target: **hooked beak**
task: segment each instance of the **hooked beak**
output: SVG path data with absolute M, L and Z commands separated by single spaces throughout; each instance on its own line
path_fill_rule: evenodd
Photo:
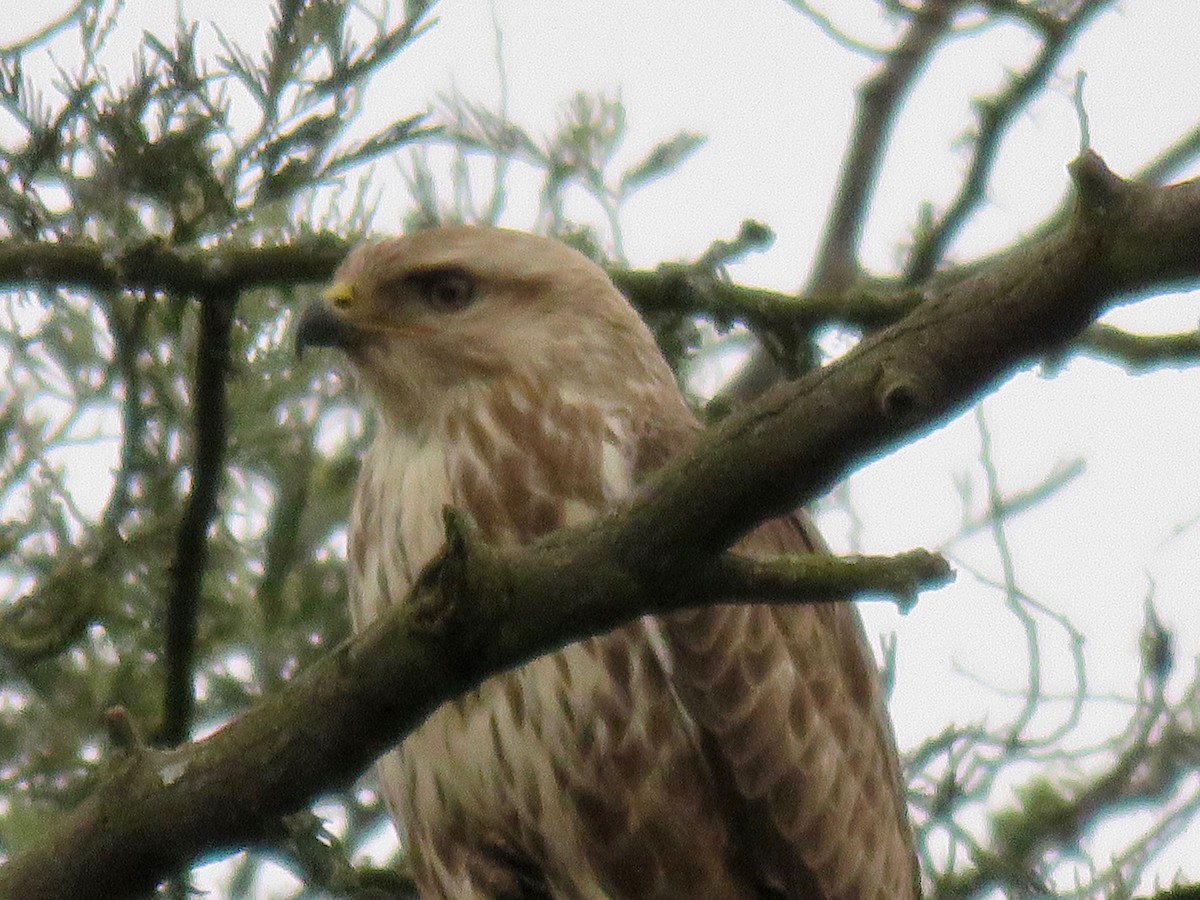
M 349 285 L 340 283 L 334 285 L 324 293 L 322 297 L 309 304 L 300 317 L 296 337 L 296 355 L 301 357 L 306 347 L 335 347 L 349 351 L 361 343 L 363 335 L 359 328 L 349 321 L 341 310 L 350 306 L 353 296 Z

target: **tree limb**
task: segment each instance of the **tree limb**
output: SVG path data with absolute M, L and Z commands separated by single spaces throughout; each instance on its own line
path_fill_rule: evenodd
M 166 603 L 164 654 L 164 718 L 159 739 L 169 747 L 186 741 L 190 729 L 194 704 L 193 663 L 202 582 L 207 565 L 209 528 L 217 511 L 218 496 L 224 469 L 228 423 L 228 407 L 226 381 L 230 360 L 230 342 L 236 298 L 210 297 L 200 304 L 200 333 L 197 350 L 193 413 L 193 462 L 191 468 L 191 487 L 177 535 L 175 557 L 170 567 L 171 590 Z
M 823 239 L 808 286 L 812 294 L 838 293 L 848 287 L 858 275 L 858 243 L 870 204 L 870 196 L 898 113 L 905 98 L 941 40 L 951 32 L 954 14 L 963 4 L 962 0 L 929 0 L 913 13 L 906 31 L 875 74 L 860 87 L 854 128 L 837 187 L 833 195 L 836 199 L 825 226 Z
M 303 236 L 286 245 L 185 249 L 157 240 L 136 244 L 115 255 L 91 241 L 29 242 L 0 240 L 0 285 L 113 291 L 124 289 L 207 298 L 204 303 L 226 303 L 240 291 L 263 287 L 285 287 L 328 281 L 352 243 L 329 232 Z M 934 287 L 909 288 L 882 280 L 836 295 L 797 295 L 731 283 L 693 266 L 667 264 L 652 270 L 610 268 L 607 273 L 640 312 L 686 312 L 708 316 L 723 326 L 738 321 L 757 331 L 811 330 L 824 325 L 839 325 L 871 333 L 899 321 L 933 294 L 993 263 L 989 261 L 944 274 Z M 1084 332 L 1075 346 L 1081 353 L 1110 361 L 1136 372 L 1197 362 L 1196 335 L 1134 336 L 1097 324 Z M 1064 226 L 1065 218 L 1057 216 L 1038 233 L 1048 233 Z
M 1160 335 L 1133 334 L 1104 324 L 1095 324 L 1085 331 L 1076 346 L 1082 354 L 1113 363 L 1123 368 L 1132 375 L 1167 367 L 1181 368 L 1194 366 L 1200 362 L 1200 330 L 1176 334 Z
M 93 290 L 131 290 L 210 298 L 205 302 L 222 302 L 244 290 L 260 287 L 300 284 L 327 280 L 351 246 L 346 240 L 328 232 L 298 238 L 294 245 L 260 246 L 224 246 L 208 250 L 177 246 L 156 238 L 130 245 L 118 253 L 89 240 L 49 242 L 0 241 L 0 285 L 75 288 Z
M 941 557 L 919 553 L 888 559 L 818 560 L 800 561 L 757 563 L 724 555 L 704 566 L 653 573 L 633 568 L 614 547 L 629 538 L 626 518 L 618 515 L 587 528 L 560 532 L 534 546 L 504 551 L 480 543 L 453 513 L 447 513 L 448 546 L 421 577 L 409 598 L 303 672 L 295 681 L 207 739 L 172 750 L 155 750 L 131 738 L 126 715 L 110 713 L 120 739 L 105 781 L 39 846 L 0 869 L 0 897 L 29 899 L 134 897 L 201 852 L 244 846 L 276 837 L 278 818 L 302 807 L 319 791 L 351 780 L 441 703 L 492 675 L 570 641 L 607 631 L 645 612 L 664 613 L 716 600 L 754 602 L 763 594 L 778 600 L 789 586 L 792 601 L 813 597 L 841 581 L 840 595 L 944 584 L 950 572 Z M 734 599 L 719 591 L 736 585 L 754 592 Z
M 1036 26 L 1042 41 L 1040 51 L 1023 72 L 1013 75 L 1005 88 L 996 95 L 976 102 L 978 129 L 973 141 L 973 151 L 967 172 L 956 196 L 935 222 L 918 235 L 905 268 L 904 281 L 910 284 L 918 283 L 929 277 L 942 261 L 946 250 L 972 213 L 982 201 L 1001 142 L 1018 115 L 1033 100 L 1042 94 L 1047 81 L 1055 71 L 1058 63 L 1078 35 L 1082 34 L 1093 18 L 1112 5 L 1112 0 L 1081 4 L 1074 13 L 1062 19 L 1027 3 L 991 3 L 994 10 L 1016 16 Z

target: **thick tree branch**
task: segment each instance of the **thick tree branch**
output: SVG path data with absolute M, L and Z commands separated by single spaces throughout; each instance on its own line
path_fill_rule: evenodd
M 887 4 L 892 11 L 908 18 L 907 28 L 876 73 L 861 85 L 855 123 L 816 260 L 804 292 L 819 297 L 836 297 L 851 289 L 862 277 L 857 250 L 876 179 L 902 102 L 940 45 L 954 33 L 954 16 L 967 5 L 959 0 L 929 0 L 915 5 Z M 1087 21 L 1111 4 L 1111 0 L 1089 0 L 1065 18 L 1027 3 L 994 2 L 986 4 L 990 15 L 1013 15 L 1043 34 L 1043 52 L 1009 89 L 981 108 L 981 129 L 971 167 L 958 197 L 938 223 L 919 239 L 903 283 L 914 286 L 931 274 L 949 242 L 982 197 L 999 142 L 1016 112 L 1034 96 L 1063 52 Z M 780 368 L 763 347 L 757 347 L 749 360 L 721 393 L 720 404 L 730 406 L 756 398 L 781 378 Z
M 0 284 L 103 290 L 128 289 L 212 298 L 214 303 L 251 288 L 325 281 L 348 251 L 351 244 L 334 234 L 315 234 L 298 239 L 295 244 L 266 247 L 244 246 L 225 246 L 210 250 L 174 246 L 157 238 L 129 246 L 119 253 L 90 241 L 37 242 L 0 241 Z
M 0 873 L 0 898 L 107 897 L 142 889 L 196 854 L 269 838 L 279 815 L 300 808 L 319 790 L 347 782 L 437 705 L 497 671 L 645 612 L 665 612 L 694 602 L 715 557 L 755 523 L 818 495 L 854 468 L 937 424 L 1012 373 L 1072 340 L 1093 318 L 1131 293 L 1200 276 L 1200 181 L 1160 189 L 1123 183 L 1091 153 L 1072 164 L 1078 195 L 1073 215 L 1060 228 L 1023 244 L 964 279 L 937 292 L 898 323 L 865 339 L 847 356 L 793 384 L 783 385 L 715 428 L 694 449 L 651 479 L 636 504 L 581 531 L 558 532 L 536 545 L 503 553 L 479 544 L 460 528 L 452 528 L 449 549 L 421 578 L 410 600 L 303 672 L 286 690 L 268 698 L 207 739 L 173 751 L 137 749 L 118 759 L 108 780 L 35 849 L 13 860 Z
M 780 386 L 743 412 L 731 416 L 717 430 L 729 442 L 715 441 L 710 446 L 733 447 L 767 471 L 799 473 L 782 492 L 776 483 L 751 485 L 736 476 L 740 461 L 734 457 L 694 459 L 691 468 L 711 486 L 698 505 L 673 521 L 653 516 L 644 529 L 665 545 L 719 547 L 766 513 L 777 514 L 824 491 L 856 465 L 962 408 L 1017 368 L 1069 342 L 1100 312 L 1128 292 L 1200 275 L 1200 181 L 1159 189 L 1122 182 L 1089 152 L 1071 166 L 1079 190 L 1075 213 L 1060 229 L 1024 243 L 969 276 L 946 287 L 890 328 L 868 337 L 842 359 L 797 382 Z M 663 550 L 653 539 L 644 548 L 648 556 Z
M 942 585 L 950 573 L 942 558 L 918 552 L 897 558 L 838 561 L 796 558 L 760 564 L 725 556 L 697 567 L 650 573 L 634 567 L 616 548 L 630 536 L 627 517 L 615 516 L 586 529 L 558 533 L 539 545 L 505 552 L 481 544 L 452 513 L 447 517 L 449 546 L 422 576 L 409 599 L 306 670 L 282 692 L 257 705 L 210 738 L 173 750 L 156 750 L 138 743 L 122 713 L 110 714 L 120 749 L 104 783 L 39 847 L 0 869 L 0 898 L 119 898 L 146 892 L 159 879 L 204 851 L 243 846 L 278 837 L 278 817 L 299 809 L 319 791 L 349 781 L 442 702 L 489 676 L 570 641 L 606 631 L 645 612 L 664 613 L 729 597 L 719 592 L 734 586 L 754 592 L 736 599 L 751 603 L 763 595 L 779 600 L 790 587 L 789 601 L 820 597 L 836 583 L 842 595 L 899 591 Z

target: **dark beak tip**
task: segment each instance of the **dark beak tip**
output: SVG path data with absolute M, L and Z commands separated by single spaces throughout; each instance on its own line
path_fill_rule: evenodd
M 352 327 L 333 312 L 323 300 L 315 300 L 305 308 L 298 321 L 295 342 L 296 360 L 302 359 L 306 347 L 346 347 L 351 343 Z

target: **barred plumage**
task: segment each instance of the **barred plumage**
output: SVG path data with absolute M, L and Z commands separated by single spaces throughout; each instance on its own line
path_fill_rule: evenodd
M 916 871 L 893 743 L 871 654 L 852 606 L 726 606 L 641 621 L 535 660 L 440 708 L 378 765 L 387 798 L 406 830 L 417 879 L 424 896 L 453 898 L 796 898 L 902 900 L 916 896 Z M 561 243 L 514 232 L 460 226 L 359 247 L 344 263 L 324 305 L 306 314 L 300 340 L 344 347 L 377 405 L 378 432 L 363 464 L 350 530 L 350 592 L 356 628 L 404 595 L 442 542 L 441 507 L 464 509 L 490 541 L 516 544 L 603 512 L 630 495 L 640 478 L 694 441 L 698 428 L 648 330 L 598 267 Z M 810 523 L 801 515 L 765 523 L 739 545 L 744 552 L 775 553 L 820 548 Z

